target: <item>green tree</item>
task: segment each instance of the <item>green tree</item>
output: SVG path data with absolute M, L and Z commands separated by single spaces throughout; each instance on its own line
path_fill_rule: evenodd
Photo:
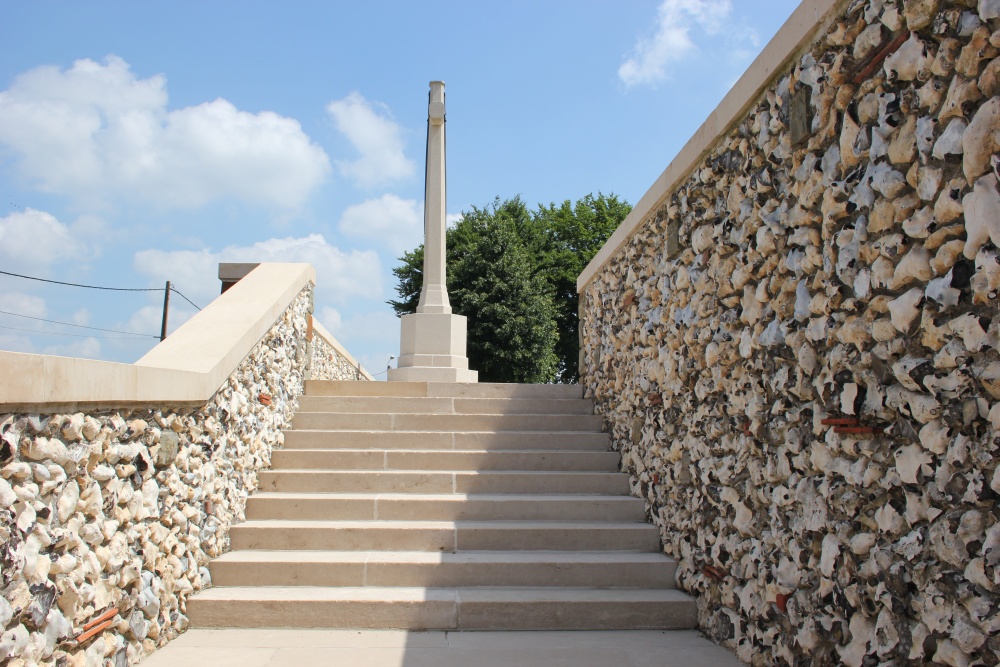
M 557 335 L 554 310 L 547 283 L 542 276 L 533 274 L 533 263 L 517 231 L 518 221 L 512 212 L 494 204 L 490 210 L 473 209 L 456 228 L 456 232 L 468 234 L 469 243 L 455 242 L 459 258 L 451 272 L 453 285 L 449 287 L 455 310 L 468 318 L 468 355 L 471 368 L 478 370 L 483 381 L 540 383 L 550 381 L 559 361 L 554 351 Z
M 520 197 L 500 201 L 499 196 L 489 206 L 464 212 L 462 220 L 447 232 L 448 289 L 453 310 L 469 318 L 468 354 L 471 367 L 479 371 L 483 381 L 536 382 L 576 382 L 578 371 L 578 302 L 575 279 L 631 209 L 629 203 L 599 193 L 596 198 L 590 194 L 573 204 L 567 200 L 561 205 L 540 206 L 537 212 L 530 212 Z M 422 284 L 423 246 L 401 256 L 401 265 L 394 269 L 399 299 L 389 301 L 398 316 L 416 311 Z
M 558 336 L 556 351 L 560 361 L 555 381 L 574 384 L 578 379 L 579 345 L 579 302 L 575 280 L 631 210 L 631 205 L 612 194 L 606 196 L 600 193 L 595 197 L 590 193 L 573 204 L 567 199 L 558 207 L 553 203 L 548 207 L 540 206 L 535 216 L 536 225 L 545 234 L 546 242 L 539 263 L 541 272 L 549 283 L 555 307 Z

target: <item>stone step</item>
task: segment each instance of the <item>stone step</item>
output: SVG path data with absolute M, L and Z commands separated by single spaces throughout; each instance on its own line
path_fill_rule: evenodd
M 481 383 L 393 382 L 343 381 L 308 380 L 304 383 L 306 396 L 371 396 L 473 398 L 564 399 L 583 399 L 583 391 L 581 385 L 536 385 L 493 383 Z
M 194 627 L 288 627 L 437 629 L 548 630 L 691 629 L 697 622 L 696 604 L 692 598 L 674 589 L 513 588 L 336 587 L 219 587 L 206 590 L 187 601 L 187 612 Z
M 614 472 L 487 471 L 412 471 L 378 470 L 322 471 L 301 469 L 293 470 L 263 470 L 258 476 L 260 490 L 302 493 L 414 493 L 519 494 L 583 494 L 628 495 L 630 489 L 628 475 Z
M 509 450 L 543 450 L 606 451 L 610 449 L 608 434 L 595 432 L 490 431 L 474 432 L 389 431 L 383 430 L 342 430 L 302 429 L 284 431 L 285 447 L 297 449 L 374 449 Z
M 379 470 L 445 470 L 464 471 L 487 470 L 586 471 L 617 471 L 620 456 L 617 452 L 575 451 L 571 452 L 544 450 L 525 451 L 509 450 L 474 451 L 347 449 L 336 450 L 286 449 L 273 451 L 271 462 L 272 469 Z
M 673 588 L 676 562 L 662 554 L 631 552 L 567 552 L 495 551 L 448 553 L 419 552 L 311 551 L 243 551 L 228 552 L 210 564 L 213 586 L 414 586 L 437 587 L 521 586 L 623 588 Z
M 299 400 L 299 412 L 359 413 L 459 414 L 574 414 L 591 415 L 595 413 L 592 400 L 578 399 L 557 399 L 535 398 L 528 399 L 401 397 L 312 396 L 301 396 Z
M 277 547 L 294 550 L 381 551 L 490 551 L 494 550 L 539 551 L 569 550 L 580 551 L 660 551 L 659 531 L 651 524 L 639 523 L 534 521 L 346 521 L 254 520 L 233 526 L 230 533 L 232 550 L 268 550 Z
M 645 506 L 643 500 L 629 496 L 574 495 L 454 494 L 363 494 L 287 493 L 259 492 L 247 498 L 246 519 L 257 520 L 277 519 L 296 520 L 344 520 L 365 521 L 369 520 L 476 521 L 549 521 L 644 522 Z
M 598 415 L 562 415 L 558 414 L 512 415 L 404 414 L 380 413 L 354 414 L 348 413 L 297 412 L 292 419 L 292 429 L 300 429 L 406 431 L 484 432 L 497 431 L 568 431 L 599 432 L 602 427 L 602 418 Z

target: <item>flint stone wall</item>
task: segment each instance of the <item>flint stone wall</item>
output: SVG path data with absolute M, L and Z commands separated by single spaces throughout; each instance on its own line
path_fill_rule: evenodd
M 1000 136 L 1000 2 L 993 0 L 845 1 L 832 25 L 773 84 L 582 290 L 582 382 L 597 404 L 638 496 L 645 498 L 669 555 L 679 560 L 678 583 L 698 598 L 701 627 L 753 665 L 996 665 L 1000 660 L 1000 316 L 1000 198 L 997 188 Z
M 337 348 L 326 341 L 322 336 L 314 335 L 312 342 L 311 366 L 308 379 L 323 380 L 367 380 L 371 379 L 361 369 L 357 362 L 343 355 Z
M 211 585 L 207 562 L 228 550 L 230 525 L 244 520 L 246 499 L 257 486 L 257 472 L 269 466 L 272 449 L 283 446 L 281 429 L 289 425 L 307 374 L 316 379 L 357 379 L 336 360 L 337 351 L 318 337 L 306 345 L 307 318 L 311 307 L 311 286 L 301 292 L 208 404 L 199 409 L 174 410 L 168 407 L 67 414 L 0 414 L 0 662 L 8 666 L 123 666 L 133 664 L 183 631 L 189 623 L 185 614 L 187 596 Z M 119 610 L 111 628 L 78 645 L 73 641 L 87 621 L 112 606 Z

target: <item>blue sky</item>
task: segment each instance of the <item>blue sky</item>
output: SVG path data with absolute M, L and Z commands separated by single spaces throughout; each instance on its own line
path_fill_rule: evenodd
M 537 0 L 405 2 L 26 2 L 0 1 L 0 270 L 70 282 L 123 287 L 162 287 L 166 279 L 201 307 L 218 294 L 218 261 L 309 261 L 317 267 L 316 315 L 373 373 L 384 369 L 389 355 L 398 354 L 399 324 L 385 300 L 394 297 L 396 257 L 421 242 L 425 127 L 428 81 L 447 82 L 449 214 L 519 194 L 531 207 L 603 191 L 635 204 L 793 10 L 794 0 Z M 106 329 L 158 335 L 163 293 L 102 292 L 50 285 L 0 275 L 0 311 Z M 60 326 L 0 312 L 0 349 L 132 362 L 157 342 L 154 338 L 111 339 L 119 334 Z M 195 311 L 175 296 L 170 316 L 172 331 Z

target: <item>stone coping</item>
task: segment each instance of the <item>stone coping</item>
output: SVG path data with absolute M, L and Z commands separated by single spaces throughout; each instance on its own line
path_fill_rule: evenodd
M 358 369 L 363 377 L 370 381 L 374 381 L 374 377 L 344 348 L 342 344 L 327 331 L 314 317 L 312 322 L 313 331 L 314 335 L 320 337 L 351 365 Z
M 827 28 L 829 23 L 849 0 L 803 0 L 800 4 L 721 102 L 637 203 L 630 213 L 577 278 L 577 291 L 581 293 L 606 264 L 631 237 L 645 220 L 664 203 L 678 185 L 685 180 L 713 148 L 747 113 L 776 75 L 780 73 Z
M 315 283 L 315 270 L 310 264 L 270 263 L 262 264 L 199 312 L 135 363 L 128 364 L 85 359 L 0 351 L 0 412 L 45 412 L 152 405 L 196 407 L 207 403 L 304 288 Z

